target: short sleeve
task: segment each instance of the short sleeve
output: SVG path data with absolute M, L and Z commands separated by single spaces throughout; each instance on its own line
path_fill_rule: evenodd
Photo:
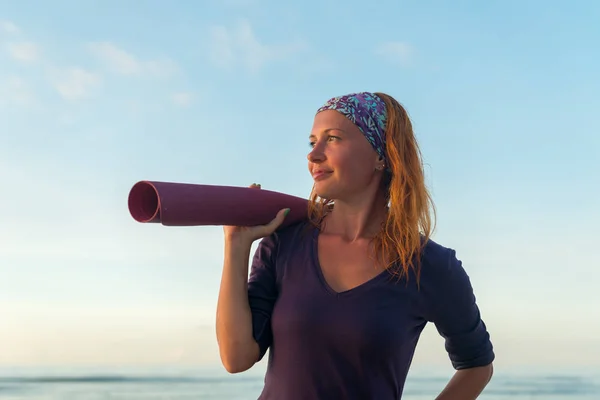
M 481 316 L 470 280 L 454 250 L 447 249 L 445 259 L 439 260 L 444 264 L 439 268 L 435 268 L 435 273 L 428 276 L 435 281 L 431 286 L 432 290 L 428 294 L 426 302 L 426 314 L 429 321 L 433 322 L 437 330 L 445 340 L 445 347 L 453 367 L 457 370 L 489 365 L 495 358 L 493 347 L 487 328 Z
M 257 362 L 262 359 L 272 342 L 271 316 L 278 293 L 276 278 L 275 262 L 277 250 L 277 246 L 276 233 L 261 240 L 254 255 L 252 260 L 248 284 L 248 298 L 252 316 L 253 336 L 259 346 L 260 352 Z

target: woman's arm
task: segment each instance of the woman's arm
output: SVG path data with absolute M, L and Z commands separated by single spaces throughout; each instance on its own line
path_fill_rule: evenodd
M 463 400 L 476 399 L 488 384 L 492 376 L 495 355 L 489 332 L 482 318 L 469 277 L 464 269 L 460 260 L 456 258 L 456 251 L 449 249 L 432 252 L 431 262 L 423 284 L 424 299 L 426 318 L 434 323 L 438 331 L 445 340 L 445 348 L 456 373 L 436 400 L 448 400 L 459 399 Z
M 233 373 L 242 372 L 252 367 L 259 357 L 259 345 L 253 338 L 252 315 L 248 298 L 248 265 L 251 243 L 240 240 L 231 240 L 225 239 L 225 247 L 224 262 L 217 306 L 216 327 L 217 340 L 221 359 L 224 366 L 228 372 Z
M 225 247 L 224 262 L 217 306 L 216 325 L 217 340 L 222 363 L 228 372 L 235 373 L 246 371 L 262 358 L 271 342 L 270 318 L 277 295 L 274 260 L 277 245 L 274 233 L 283 221 L 290 209 L 279 210 L 275 218 L 268 225 L 249 227 L 224 227 L 225 239 Z M 253 242 L 262 238 L 254 257 L 250 277 L 248 277 L 250 251 Z
M 493 363 L 486 366 L 457 370 L 452 378 L 444 389 L 436 399 L 437 400 L 475 400 L 480 395 L 491 379 L 493 372 Z

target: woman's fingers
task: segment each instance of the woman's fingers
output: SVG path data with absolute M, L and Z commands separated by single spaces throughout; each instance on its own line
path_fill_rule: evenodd
M 261 228 L 264 228 L 263 235 L 267 236 L 273 233 L 284 221 L 290 210 L 289 208 L 288 208 L 280 210 L 276 215 L 275 218 Z

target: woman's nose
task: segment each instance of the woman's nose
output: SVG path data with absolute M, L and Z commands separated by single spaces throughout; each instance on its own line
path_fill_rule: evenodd
M 325 157 L 321 147 L 320 145 L 316 144 L 312 149 L 307 155 L 307 159 L 311 162 L 318 162 L 323 161 Z

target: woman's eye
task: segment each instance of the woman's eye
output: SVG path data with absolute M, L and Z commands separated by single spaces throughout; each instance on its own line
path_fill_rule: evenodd
M 339 137 L 335 136 L 328 136 L 327 139 L 327 141 L 331 141 L 335 139 L 335 140 L 340 139 Z M 314 141 L 310 141 L 309 143 L 309 147 L 314 147 L 316 144 L 316 142 Z

